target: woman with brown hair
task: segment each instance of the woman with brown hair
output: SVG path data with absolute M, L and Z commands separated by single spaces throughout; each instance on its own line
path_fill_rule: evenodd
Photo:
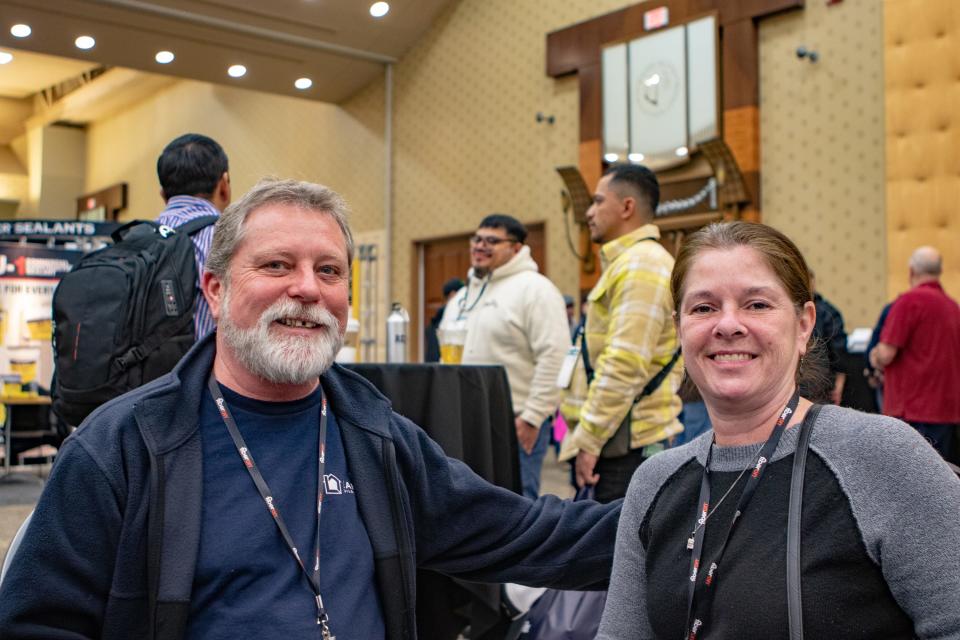
M 610 589 L 598 639 L 802 638 L 960 638 L 960 481 L 923 438 L 901 421 L 828 405 L 821 407 L 800 396 L 797 383 L 813 369 L 807 362 L 815 316 L 808 267 L 796 246 L 780 232 L 764 225 L 735 222 L 711 225 L 690 236 L 678 255 L 671 282 L 676 322 L 687 372 L 705 401 L 714 429 L 684 446 L 659 454 L 641 466 L 633 477 L 621 517 Z

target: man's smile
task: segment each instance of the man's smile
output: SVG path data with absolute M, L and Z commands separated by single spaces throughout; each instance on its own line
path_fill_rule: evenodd
M 310 329 L 319 327 L 321 325 L 310 321 L 294 318 L 282 318 L 275 321 L 289 327 L 302 328 L 306 328 Z

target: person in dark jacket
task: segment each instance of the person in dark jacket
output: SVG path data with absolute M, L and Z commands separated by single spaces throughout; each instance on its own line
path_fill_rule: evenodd
M 816 321 L 813 333 L 814 337 L 822 342 L 825 348 L 830 372 L 830 387 L 827 391 L 827 398 L 831 404 L 840 405 L 846 380 L 846 372 L 844 368 L 844 360 L 847 354 L 847 337 L 841 312 L 816 290 L 816 277 L 811 269 L 811 288 L 814 293 L 814 302 L 816 313 Z
M 220 216 L 202 285 L 219 327 L 195 346 L 172 372 L 98 408 L 65 443 L 0 590 L 0 636 L 6 639 L 311 637 L 365 640 L 415 638 L 416 568 L 423 567 L 471 581 L 510 582 L 565 588 L 601 588 L 609 576 L 619 504 L 571 503 L 547 495 L 534 502 L 483 481 L 459 461 L 450 459 L 420 428 L 392 411 L 389 402 L 364 379 L 333 364 L 348 316 L 347 293 L 353 246 L 342 199 L 326 187 L 294 181 L 263 181 Z
M 442 287 L 443 302 L 429 321 L 424 330 L 425 341 L 424 352 L 424 362 L 430 363 L 440 361 L 440 349 L 437 332 L 443 317 L 446 305 L 455 294 L 464 286 L 464 282 L 459 278 L 455 277 L 447 280 Z

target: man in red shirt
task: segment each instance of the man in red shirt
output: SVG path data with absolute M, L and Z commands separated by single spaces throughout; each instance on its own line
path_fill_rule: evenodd
M 960 425 L 960 306 L 944 292 L 939 280 L 942 269 L 941 255 L 932 247 L 924 246 L 915 250 L 909 261 L 911 289 L 897 298 L 891 308 L 880 337 L 880 341 L 870 354 L 871 365 L 884 371 L 884 413 L 908 422 L 930 441 L 946 459 L 952 459 L 951 444 Z

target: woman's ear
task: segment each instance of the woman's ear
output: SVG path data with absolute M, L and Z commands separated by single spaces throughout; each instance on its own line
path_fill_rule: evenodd
M 805 355 L 809 341 L 815 325 L 816 315 L 816 309 L 813 301 L 807 301 L 801 309 L 798 320 L 798 340 L 800 344 L 800 356 Z

